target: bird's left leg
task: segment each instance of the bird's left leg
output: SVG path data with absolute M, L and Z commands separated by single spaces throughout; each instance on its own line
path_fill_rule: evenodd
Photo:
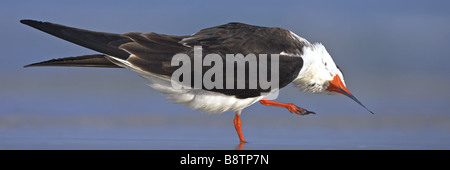
M 261 101 L 260 99 L 260 103 L 267 106 L 274 106 L 286 108 L 292 113 L 293 112 L 299 115 L 315 114 L 315 113 L 299 107 L 291 103 L 282 103 L 271 101 L 266 99 L 262 99 Z
M 236 112 L 235 116 L 234 121 L 235 128 L 241 143 L 247 143 L 244 138 L 241 128 L 241 121 L 240 119 L 241 111 L 237 111 L 239 112 Z

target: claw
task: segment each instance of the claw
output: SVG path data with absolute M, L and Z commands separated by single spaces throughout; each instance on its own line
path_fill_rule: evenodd
M 294 113 L 300 115 L 315 114 L 315 112 L 309 111 L 305 109 L 299 107 L 293 104 L 289 104 L 288 108 L 287 109 L 292 113 Z
M 317 113 L 310 111 L 306 111 L 308 112 L 304 114 L 315 114 Z

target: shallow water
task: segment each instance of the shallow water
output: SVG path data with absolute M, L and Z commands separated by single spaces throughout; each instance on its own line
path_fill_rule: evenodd
M 1 122 L 0 135 L 0 149 L 133 149 L 145 150 L 174 149 L 182 150 L 189 149 L 201 150 L 205 149 L 228 150 L 236 149 L 238 145 L 238 139 L 232 123 L 232 115 L 220 116 L 198 114 L 161 117 L 149 115 L 131 115 L 135 118 L 120 116 L 83 116 L 79 117 L 53 116 L 34 118 L 15 117 L 3 118 Z M 253 114 L 242 117 L 244 136 L 249 143 L 244 144 L 243 149 L 254 150 L 290 150 L 305 149 L 334 150 L 349 149 L 353 150 L 366 149 L 372 150 L 387 149 L 450 149 L 450 130 L 448 123 L 436 120 L 432 127 L 428 124 L 406 123 L 404 118 L 401 126 L 397 125 L 400 119 L 389 122 L 379 119 L 360 117 L 343 122 L 337 118 L 328 118 L 324 116 L 319 118 L 309 117 L 298 118 L 290 116 L 279 117 L 268 115 L 259 116 L 259 121 Z M 371 121 L 371 124 L 363 123 Z

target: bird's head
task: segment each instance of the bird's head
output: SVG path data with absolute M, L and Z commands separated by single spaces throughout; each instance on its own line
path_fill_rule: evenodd
M 371 113 L 374 113 L 368 109 L 354 96 L 350 93 L 346 86 L 344 79 L 343 73 L 335 63 L 323 45 L 319 43 L 320 44 L 311 44 L 311 46 L 306 47 L 303 49 L 304 55 L 303 53 L 302 57 L 304 61 L 303 67 L 298 76 L 294 81 L 302 90 L 307 92 L 314 93 L 341 94 L 342 94 L 350 98 L 359 104 Z

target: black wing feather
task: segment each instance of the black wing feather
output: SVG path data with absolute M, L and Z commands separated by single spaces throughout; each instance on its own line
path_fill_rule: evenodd
M 95 54 L 93 55 L 86 55 L 74 57 L 69 57 L 53 59 L 46 61 L 30 64 L 23 67 L 47 66 L 53 66 L 74 67 L 100 67 L 115 68 L 119 68 L 121 67 L 115 64 L 106 59 L 104 54 Z
M 100 52 L 105 54 L 123 59 L 130 57 L 128 53 L 124 51 L 119 49 L 118 47 L 123 44 L 131 41 L 129 38 L 123 37 L 119 34 L 108 33 L 91 31 L 87 30 L 70 27 L 51 23 L 32 20 L 21 20 L 20 22 L 27 25 L 60 38 L 84 47 Z

